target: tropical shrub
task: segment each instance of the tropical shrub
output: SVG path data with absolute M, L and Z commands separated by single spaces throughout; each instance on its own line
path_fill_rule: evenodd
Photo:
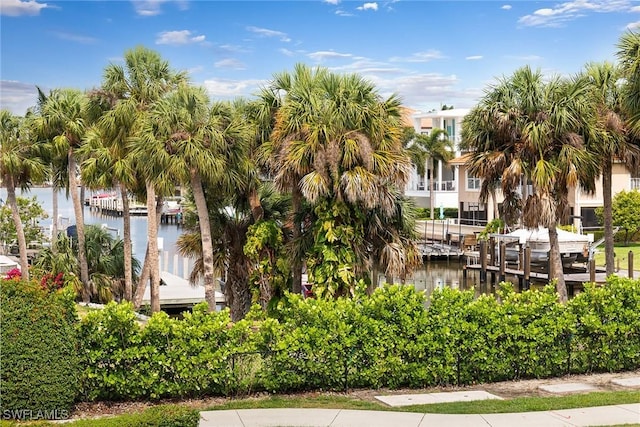
M 36 281 L 25 283 L 15 279 L 0 279 L 0 317 L 2 321 L 1 336 L 2 350 L 1 348 L 0 381 L 2 391 L 0 395 L 0 409 L 4 417 L 21 418 L 65 418 L 77 396 L 77 375 L 79 368 L 77 355 L 76 320 L 73 290 L 66 289 L 51 291 Z
M 92 312 L 82 321 L 81 332 L 83 365 L 81 386 L 86 399 L 129 399 L 213 395 L 233 395 L 261 390 L 280 392 L 303 390 L 340 390 L 357 387 L 420 387 L 548 377 L 576 373 L 638 369 L 640 363 L 640 281 L 611 277 L 605 286 L 588 286 L 567 304 L 560 304 L 552 284 L 539 291 L 515 292 L 510 284 L 503 284 L 495 296 L 445 288 L 434 292 L 428 301 L 411 286 L 393 285 L 378 289 L 370 296 L 359 295 L 355 298 L 303 299 L 300 295 L 286 294 L 273 309 L 274 317 L 268 318 L 257 304 L 243 321 L 231 323 L 228 312 L 209 313 L 204 305 L 197 306 L 181 320 L 172 319 L 161 313 L 154 315 L 144 327 L 136 323 L 130 304 L 110 304 L 103 312 Z

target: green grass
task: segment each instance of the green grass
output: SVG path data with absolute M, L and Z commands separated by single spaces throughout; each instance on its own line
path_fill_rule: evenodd
M 475 414 L 508 413 L 543 411 L 637 403 L 640 399 L 640 391 L 616 391 L 612 392 L 597 392 L 564 396 L 542 397 L 523 397 L 501 400 L 489 400 L 466 402 L 457 402 L 410 406 L 398 408 L 393 408 L 371 401 L 367 401 L 341 395 L 324 394 L 315 396 L 272 396 L 264 398 L 250 398 L 231 400 L 222 404 L 201 409 L 204 410 L 257 409 L 288 408 L 314 408 L 387 411 L 400 412 L 458 414 Z M 91 420 L 79 420 L 65 425 L 79 427 L 105 427 L 147 425 L 150 420 L 170 414 L 182 418 L 190 412 L 191 407 L 176 405 L 162 405 L 136 414 L 130 414 Z M 27 423 L 19 423 L 0 421 L 0 427 L 23 426 Z M 28 423 L 40 427 L 58 425 L 44 422 Z
M 476 414 L 524 412 L 543 411 L 624 404 L 632 404 L 640 401 L 640 391 L 617 391 L 615 392 L 596 392 L 585 394 L 579 394 L 567 396 L 537 397 L 523 397 L 506 400 L 490 400 L 466 402 L 458 402 L 424 405 L 416 405 L 402 408 L 407 412 L 461 414 Z
M 629 243 L 627 246 L 622 243 L 616 243 L 614 249 L 616 261 L 616 269 L 619 264 L 620 270 L 626 271 L 628 268 L 628 255 L 629 251 L 633 251 L 634 263 L 634 271 L 640 271 L 640 243 Z M 605 259 L 604 246 L 599 246 L 598 251 L 595 255 L 596 266 L 602 267 L 605 266 Z
M 338 395 L 325 395 L 314 397 L 291 397 L 275 396 L 263 399 L 254 399 L 233 401 L 211 407 L 207 410 L 283 408 L 331 408 L 365 410 L 376 410 L 427 413 L 468 414 L 524 412 L 569 409 L 574 408 L 636 403 L 640 401 L 640 391 L 616 391 L 614 392 L 598 392 L 565 396 L 539 397 L 523 397 L 511 399 L 445 403 L 422 405 L 415 405 L 398 408 L 390 408 L 380 403 L 365 401 Z

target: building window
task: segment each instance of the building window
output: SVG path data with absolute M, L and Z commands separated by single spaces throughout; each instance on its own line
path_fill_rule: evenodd
M 471 175 L 467 172 L 467 190 L 480 190 L 480 178 L 475 177 Z
M 424 191 L 425 189 L 425 179 L 424 175 L 420 175 L 418 178 L 418 180 L 417 189 L 420 191 Z

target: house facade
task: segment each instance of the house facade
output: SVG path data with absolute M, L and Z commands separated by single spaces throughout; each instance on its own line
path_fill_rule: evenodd
M 414 167 L 405 191 L 406 195 L 414 199 L 418 207 L 431 207 L 431 194 L 433 194 L 433 207 L 438 208 L 458 208 L 458 183 L 460 179 L 458 175 L 458 166 L 449 163 L 437 162 L 435 169 L 432 162 L 428 161 L 425 176 L 419 176 Z M 469 111 L 468 109 L 452 109 L 425 113 L 414 113 L 411 117 L 415 132 L 428 135 L 435 129 L 442 129 L 446 131 L 449 138 L 455 146 L 454 157 L 460 156 L 459 144 L 462 120 Z
M 496 191 L 495 205 L 491 198 L 485 203 L 480 202 L 481 179 L 470 174 L 466 166 L 469 155 L 460 151 L 461 133 L 463 120 L 469 109 L 454 109 L 424 113 L 413 113 L 411 117 L 416 133 L 429 134 L 435 129 L 444 129 L 455 146 L 454 158 L 445 164 L 440 161 L 434 169 L 431 160 L 427 161 L 427 176 L 418 176 L 415 166 L 404 194 L 414 199 L 419 207 L 430 207 L 430 184 L 433 188 L 434 208 L 457 208 L 460 223 L 471 225 L 483 225 L 497 217 L 499 207 L 503 200 L 502 192 Z M 596 183 L 596 192 L 590 195 L 579 188 L 569 190 L 569 200 L 572 224 L 579 230 L 599 227 L 595 212 L 598 207 L 603 206 L 602 181 L 601 176 Z M 613 166 L 612 186 L 614 195 L 623 190 L 640 189 L 640 175 L 633 175 L 621 162 L 615 162 Z

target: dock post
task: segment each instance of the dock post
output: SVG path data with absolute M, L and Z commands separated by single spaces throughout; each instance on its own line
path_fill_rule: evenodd
M 480 283 L 486 283 L 487 281 L 487 240 L 481 240 L 480 243 Z
M 505 278 L 506 260 L 506 242 L 502 241 L 499 246 L 499 257 L 500 257 L 499 261 L 500 265 L 499 270 L 499 282 L 504 282 L 506 277 Z
M 528 243 L 525 247 L 524 254 L 524 287 L 527 291 L 530 287 L 531 255 L 531 249 Z
M 489 242 L 489 255 L 490 263 L 491 267 L 496 265 L 495 259 L 496 251 L 496 242 L 494 237 L 490 237 Z
M 468 275 L 466 267 L 466 266 L 467 265 L 463 266 L 463 289 L 467 289 L 467 279 Z
M 486 241 L 481 239 L 479 246 L 479 253 L 481 266 L 480 273 L 480 283 L 486 283 L 487 277 L 487 256 L 486 251 L 487 253 Z
M 589 260 L 589 278 L 590 282 L 595 283 L 596 279 L 595 278 L 596 274 L 595 258 L 594 260 L 593 258 Z
M 632 251 L 629 251 L 628 256 L 628 277 L 631 279 L 633 279 L 634 273 L 634 258 L 633 260 L 634 255 Z

